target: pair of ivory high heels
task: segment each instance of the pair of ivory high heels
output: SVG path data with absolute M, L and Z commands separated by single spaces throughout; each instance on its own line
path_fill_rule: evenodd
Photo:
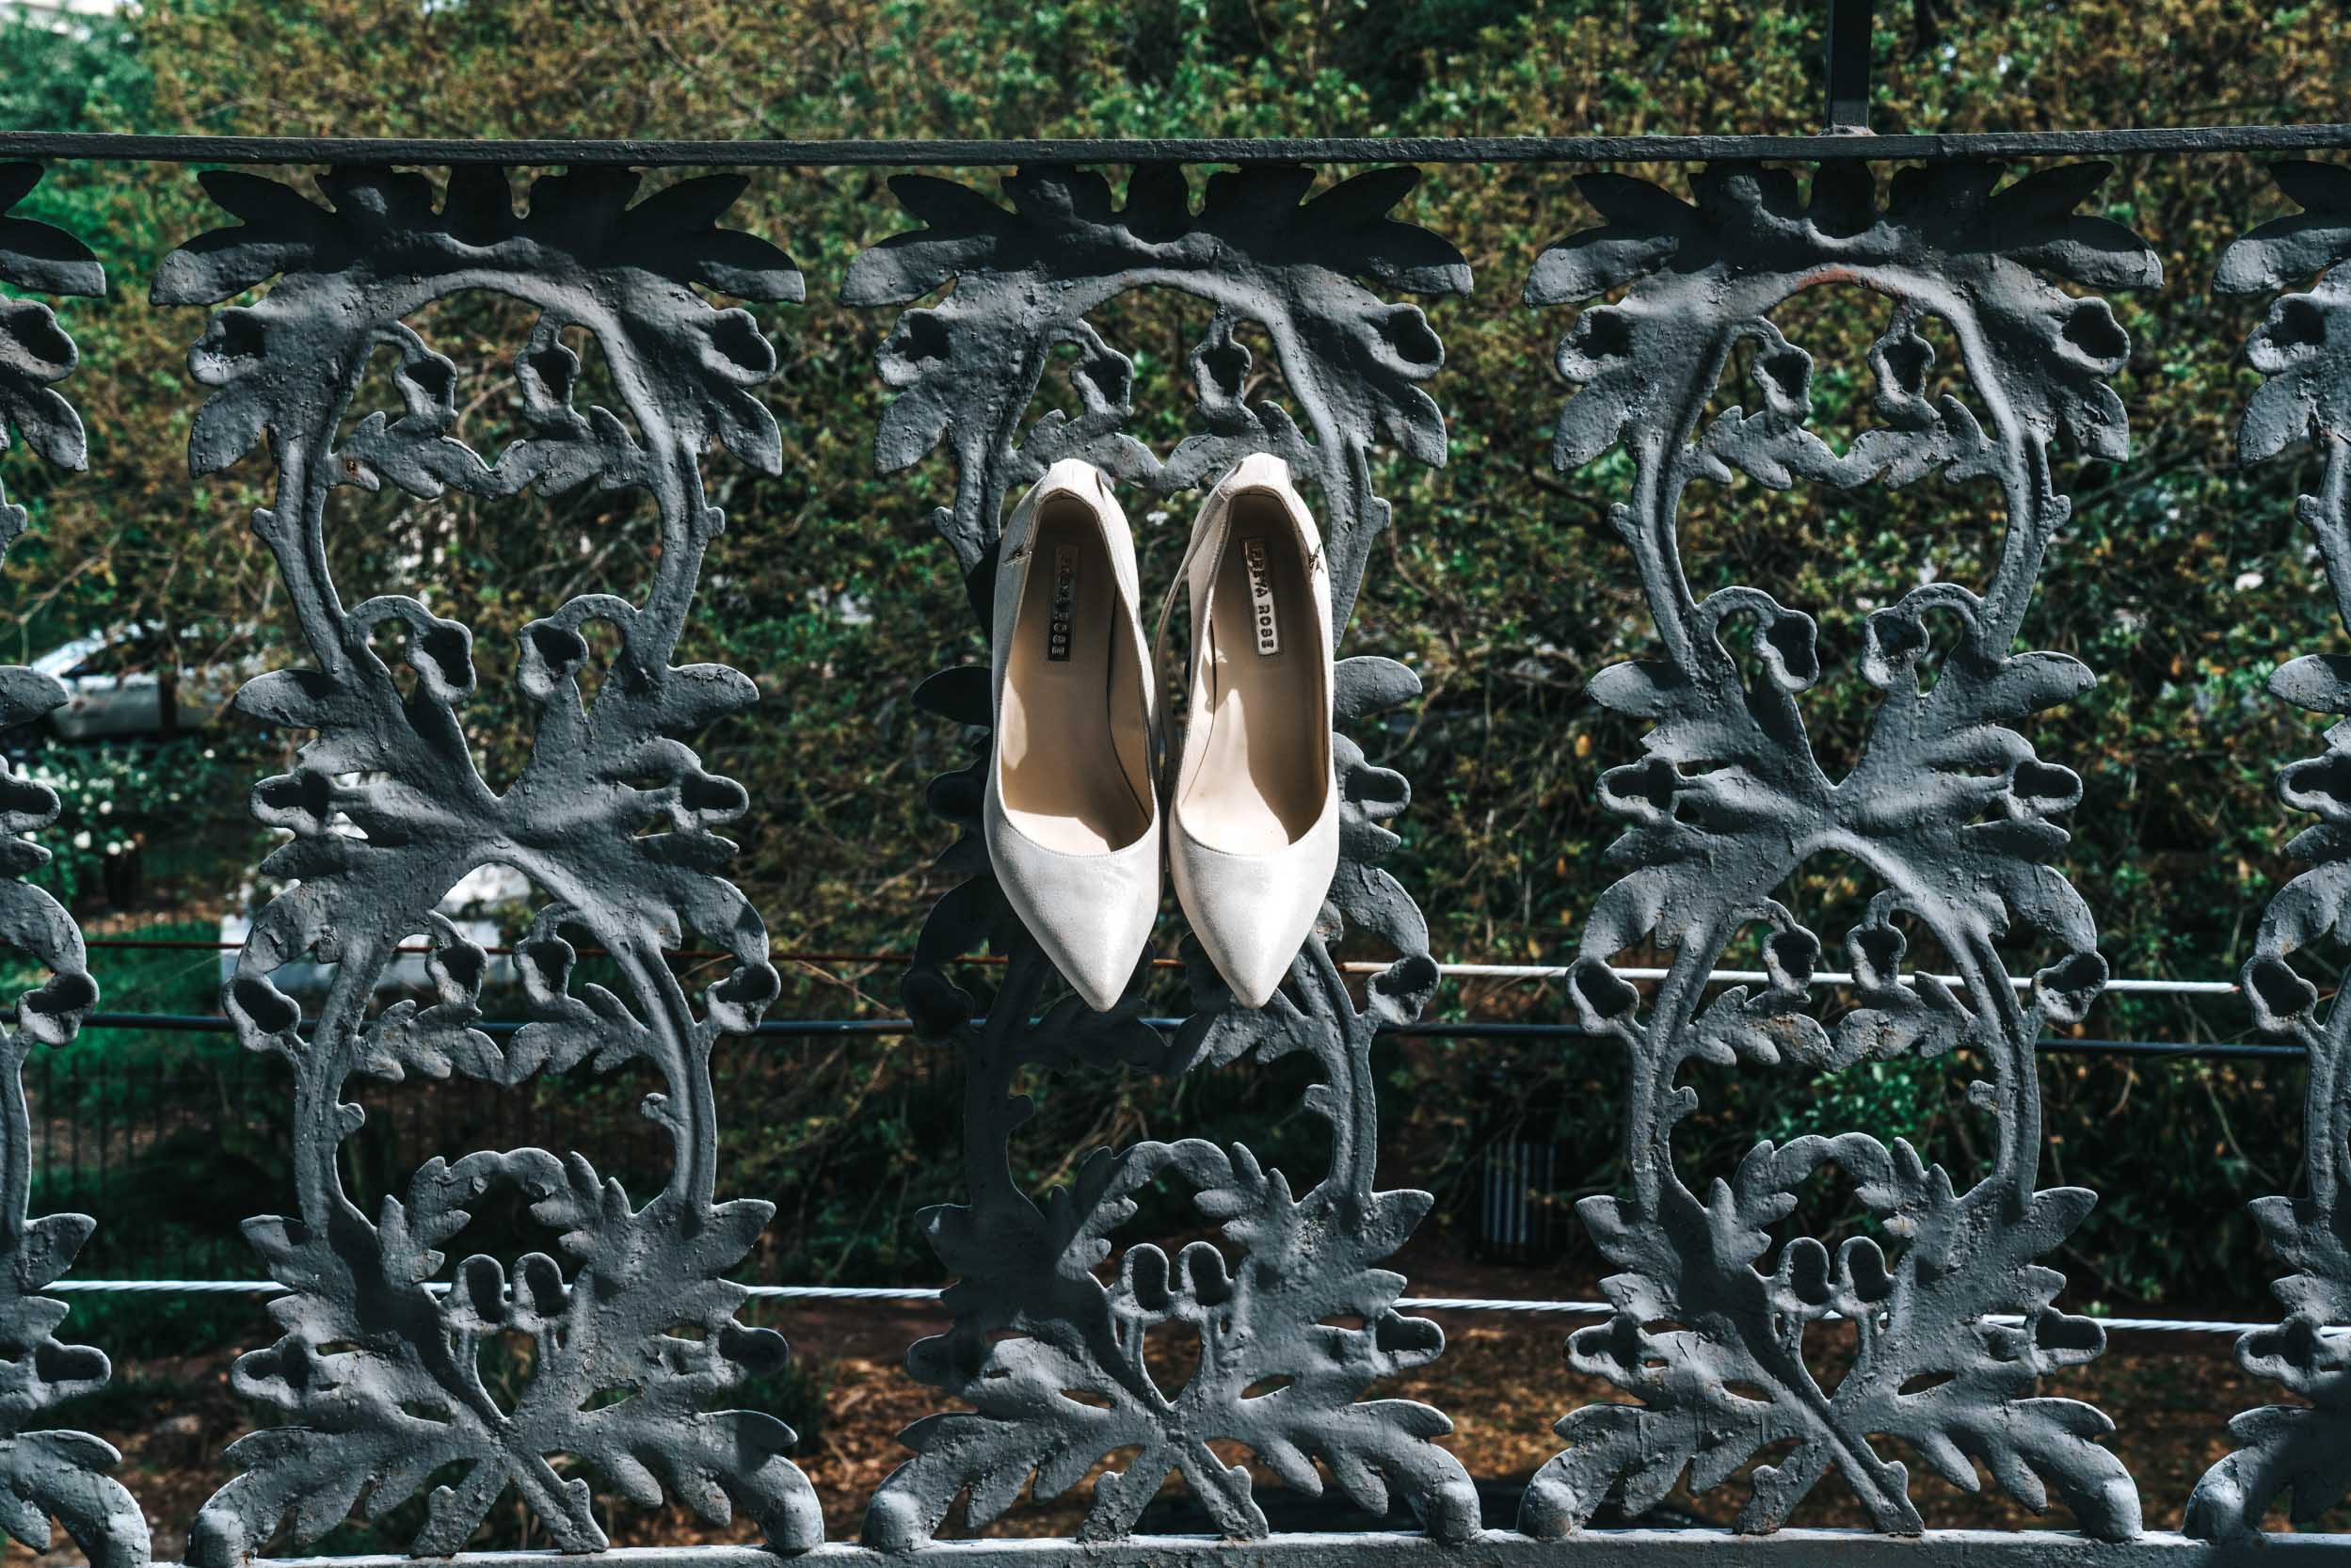
M 1162 826 L 1158 677 L 1176 586 L 1163 600 L 1157 638 L 1145 648 L 1132 535 L 1102 472 L 1079 458 L 1057 462 L 1017 505 L 1002 533 L 993 610 L 994 748 L 984 809 L 984 835 L 999 885 L 1048 957 L 1093 1009 L 1109 1011 L 1126 991 L 1157 918 L 1162 849 L 1190 927 L 1238 1001 L 1257 1008 L 1271 999 L 1312 928 L 1336 868 L 1340 821 L 1332 744 L 1333 632 L 1329 582 L 1317 528 L 1281 459 L 1258 454 L 1241 461 L 1203 504 L 1178 578 L 1191 608 L 1190 701 L 1180 754 L 1168 776 Z

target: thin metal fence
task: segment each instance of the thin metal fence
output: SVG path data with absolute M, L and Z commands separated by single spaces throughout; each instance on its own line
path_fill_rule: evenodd
M 2103 989 L 2218 997 L 2233 983 L 2139 978 L 2110 984 L 2059 851 L 2082 780 L 2033 750 L 2031 716 L 2078 699 L 2094 675 L 2076 660 L 2017 648 L 2054 542 L 2073 515 L 2077 453 L 2121 461 L 2132 344 L 2106 296 L 2155 286 L 2165 261 L 2118 216 L 2100 155 L 2351 151 L 2351 125 L 1868 136 L 1867 0 L 1835 0 L 1823 136 L 1049 142 L 359 142 L 346 139 L 0 136 L 0 155 L 332 166 L 315 180 L 198 175 L 227 216 L 150 260 L 152 298 L 188 317 L 200 479 L 251 457 L 270 489 L 255 514 L 311 665 L 248 684 L 240 706 L 315 736 L 280 777 L 256 782 L 260 820 L 291 835 L 219 1016 L 100 1011 L 69 912 L 13 884 L 9 931 L 55 975 L 11 1021 L 12 1070 L 33 1045 L 88 1027 L 234 1034 L 249 1051 L 183 1064 L 36 1050 L 22 1073 L 0 1073 L 24 1127 L 0 1209 L 0 1310 L 50 1285 L 293 1297 L 238 1385 L 275 1408 L 194 1517 L 188 1558 L 216 1568 L 320 1544 L 414 1501 L 420 1558 L 462 1550 L 504 1496 L 574 1559 L 609 1545 L 596 1499 L 665 1500 L 821 1561 L 2229 1563 L 2252 1553 L 2351 1556 L 2351 1538 L 2279 1534 L 2256 1547 L 2274 1502 L 2312 1523 L 2342 1499 L 2350 1450 L 2351 1055 L 2306 950 L 2343 927 L 2351 726 L 2280 794 L 2333 824 L 2297 849 L 2322 863 L 2281 891 L 2252 938 L 2245 1001 L 2274 1045 L 2071 1038 Z M 828 286 L 852 308 L 890 312 L 874 456 L 884 473 L 950 452 L 957 470 L 934 523 L 983 607 L 1023 557 L 1003 532 L 1014 488 L 1065 462 L 1170 504 L 1242 471 L 1294 472 L 1314 495 L 1335 867 L 1317 867 L 1331 907 L 1299 940 L 1281 990 L 1200 984 L 1184 1021 L 1063 1000 L 1048 924 L 989 871 L 987 742 L 926 798 L 963 836 L 939 861 L 956 879 L 918 936 L 899 1017 L 760 1020 L 785 992 L 759 915 L 726 878 L 731 823 L 760 792 L 705 771 L 690 744 L 751 700 L 751 681 L 678 664 L 734 464 L 786 461 L 773 408 L 754 391 L 792 360 L 753 310 Z M 1430 920 L 1384 862 L 1411 791 L 1367 750 L 1382 714 L 1411 709 L 1419 678 L 1343 646 L 1386 527 L 1390 459 L 1436 464 L 1456 445 L 1433 385 L 1443 324 L 1405 296 L 1470 291 L 1467 253 L 1405 206 L 1417 165 L 1567 166 L 1596 220 L 1517 262 L 1528 341 L 1572 381 L 1551 461 L 1563 473 L 1622 451 L 1614 526 L 1631 547 L 1656 656 L 1598 671 L 1594 700 L 1647 726 L 1639 756 L 1595 763 L 1623 875 L 1587 912 L 1574 963 L 1452 967 L 1456 978 L 1560 981 L 1553 1017 L 1425 1022 L 1445 970 Z M 931 1413 L 904 1433 L 911 1458 L 865 1496 L 861 1546 L 824 1543 L 824 1502 L 758 1389 L 786 1352 L 739 1319 L 745 1281 L 777 1299 L 929 1303 L 929 1288 L 762 1279 L 770 1215 L 728 1142 L 785 1109 L 761 1098 L 845 1040 L 912 1033 L 959 1195 L 888 1227 L 929 1247 L 952 1322 L 908 1350 Z M 2274 1325 L 2110 1318 L 2057 1265 L 2078 1256 L 2095 1193 L 2071 1184 L 2044 1123 L 2040 1054 L 2308 1061 L 2302 1183 L 2254 1211 L 2296 1276 Z M 1377 1053 L 1397 1037 L 1614 1041 L 1622 1177 L 1576 1206 L 1607 1302 L 1410 1295 L 1396 1266 L 1434 1206 L 1383 1144 Z M 323 541 L 338 488 L 507 499 L 531 486 L 641 490 L 659 518 L 642 600 L 587 592 L 542 610 L 520 639 L 515 687 L 536 715 L 526 773 L 494 789 L 468 741 L 474 630 L 398 593 L 361 597 Z M 1927 581 L 1868 605 L 1862 672 L 1881 694 L 1867 746 L 1832 779 L 1802 723 L 1822 623 L 1758 588 L 1695 584 L 1684 569 L 1682 497 L 1743 474 L 1850 489 L 1934 474 L 1996 487 L 1997 564 L 1979 586 Z M 2244 455 L 2315 448 L 2324 478 L 2297 513 L 2351 597 L 2351 395 L 2341 315 L 2351 169 L 2291 163 L 2275 172 L 2297 212 L 2195 260 L 2220 291 L 2271 296 Z M 2050 1396 L 2109 1330 L 2240 1333 L 2281 1402 L 2247 1412 L 2171 1531 L 2103 1439 L 2114 1422 L 2084 1400 Z M 1615 1392 L 1570 1411 L 1506 1512 L 1440 1442 L 1481 1400 L 1447 1413 L 1383 1391 L 1443 1353 L 1444 1333 L 1411 1310 L 1607 1316 L 1569 1335 L 1569 1364 Z M 1742 1070 L 1961 1055 L 1986 1132 L 1961 1178 L 1843 1108 L 1832 1134 L 1750 1139 L 1719 1176 L 1691 1064 Z M 1292 1116 L 1255 1117 L 1249 1144 L 1180 1128 L 1039 1160 L 1025 1141 L 1058 1074 L 1285 1061 L 1312 1073 Z M 1000 187 L 902 177 L 900 232 L 808 277 L 731 216 L 749 176 L 665 177 L 642 190 L 636 170 L 1016 166 Z M 0 229 L 11 422 L 49 462 L 71 468 L 84 433 L 56 392 L 76 356 L 36 294 L 104 297 L 110 280 L 82 240 L 12 216 Z M 65 1516 L 94 1561 L 149 1555 L 141 1504 L 96 1439 L 64 1431 L 1 1434 L 5 1525 Z M 530 434 L 495 450 L 467 446 L 455 364 L 418 328 L 438 301 L 489 291 L 536 311 L 513 371 Z M 1136 358 L 1109 335 L 1110 302 L 1173 289 L 1213 312 L 1189 364 L 1197 396 L 1188 440 L 1160 451 L 1134 433 Z M 1812 426 L 1815 363 L 1782 307 L 1813 288 L 1860 286 L 1893 312 L 1868 356 L 1875 423 L 1836 444 Z M 482 1018 L 490 954 L 433 911 L 455 868 L 511 862 L 558 897 L 515 940 L 534 1017 Z M 1873 1533 L 1734 1544 L 1662 1529 L 1595 1528 L 1735 1481 L 1737 1529 L 1770 1536 L 1832 1474 Z M 1814 857 L 1860 856 L 1882 885 L 1850 930 L 1815 932 L 1775 897 Z M 1511 1246 L 1531 1248 L 1530 1194 L 1560 1178 L 1498 1128 L 1474 1203 Z M 1933 1529 L 1929 1470 L 2039 1512 L 2054 1499 L 2071 1532 Z M 1271 1479 L 1417 1528 L 1276 1539 Z M 1080 1537 L 1037 1544 L 943 1539 L 1043 1496 L 1080 1492 Z M 104 1360 L 45 1337 L 24 1359 L 14 1416 L 46 1416 Z M 975 740 L 994 717 L 988 669 L 959 656 L 912 700 Z M 2304 709 L 2351 712 L 2351 661 L 2295 659 L 2272 689 Z M 373 1007 L 412 934 L 428 932 L 435 999 L 392 1022 Z M 1142 1527 L 1179 1476 L 1213 1536 L 1173 1545 Z M 610 368 L 626 416 L 574 405 L 584 333 Z M 1046 369 L 1075 348 L 1082 408 L 1032 418 Z M 686 937 L 729 967 L 688 988 L 656 955 Z M 40 716 L 64 692 L 12 669 L 8 722 Z M 1814 1236 L 1785 1223 L 1833 1184 L 1859 1205 Z M 1198 1345 L 1179 1388 L 1145 1362 L 1155 1333 Z M 528 1340 L 520 1395 L 489 1393 L 486 1358 Z M 354 415 L 388 349 L 403 408 Z M 172 1249 L 225 1242 L 236 1215 L 261 1265 Z M 1724 955 L 1760 928 L 1765 970 L 1733 981 Z M 811 1055 L 713 1066 L 713 1041 Z M 9 823 L 38 840 L 55 803 L 18 793 Z M 1664 184 L 1595 166 L 1691 163 Z M 1755 392 L 1718 408 L 1728 367 L 1746 360 Z M 1808 1005 L 1825 984 L 1855 1004 L 1825 1024 Z M 8 203 L 34 186 L 29 166 L 0 171 Z

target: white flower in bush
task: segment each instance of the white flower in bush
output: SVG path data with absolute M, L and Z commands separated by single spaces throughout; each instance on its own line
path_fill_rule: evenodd
M 26 835 L 51 852 L 51 858 L 36 878 L 69 904 L 98 889 L 104 869 L 105 885 L 123 896 L 115 872 L 136 864 L 151 821 L 184 819 L 189 801 L 227 799 L 228 793 L 214 787 L 216 752 L 182 742 L 159 747 L 48 745 L 29 760 L 20 776 L 55 791 L 60 807 L 55 824 Z

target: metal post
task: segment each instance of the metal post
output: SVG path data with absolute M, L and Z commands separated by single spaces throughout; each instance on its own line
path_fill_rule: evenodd
M 107 1057 L 101 1055 L 96 1059 L 97 1095 L 96 1125 L 98 1147 L 94 1209 L 106 1206 L 110 1187 L 111 1100 Z
M 161 1148 L 165 1134 L 164 1106 L 167 1100 L 167 1078 L 162 1061 L 151 1062 L 149 1100 L 150 1151 Z M 161 1277 L 164 1225 L 151 1212 L 144 1222 L 146 1241 L 138 1250 L 147 1258 L 148 1277 Z M 177 1104 L 178 1096 L 173 1095 L 172 1099 Z
M 1869 80 L 1874 0 L 1831 0 L 1826 48 L 1827 129 L 1832 134 L 1867 134 Z
M 72 1195 L 70 1201 L 72 1207 L 80 1208 L 84 1197 L 84 1179 L 81 1157 L 81 1132 L 84 1116 L 83 1097 L 84 1080 L 81 1057 L 77 1054 L 68 1059 L 71 1067 L 69 1097 L 72 1106 L 68 1170 Z

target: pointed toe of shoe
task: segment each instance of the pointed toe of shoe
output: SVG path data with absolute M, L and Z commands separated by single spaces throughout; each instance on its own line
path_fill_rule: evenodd
M 1287 974 L 1304 937 L 1301 936 L 1297 942 L 1285 942 L 1277 938 L 1234 944 L 1202 936 L 1203 949 L 1239 1003 L 1253 1010 L 1262 1008 L 1270 1001 Z
M 1008 821 L 991 798 L 984 824 L 992 864 L 1000 887 L 1017 917 L 1065 981 L 1097 1012 L 1107 1012 L 1121 1000 L 1145 950 L 1156 917 L 1160 894 L 1158 834 L 1153 834 L 1123 849 L 1104 855 L 1070 855 L 1048 849 L 1029 839 Z
M 1048 932 L 1032 921 L 1031 928 L 1062 975 L 1094 1012 L 1108 1013 L 1122 1000 L 1147 946 L 1155 910 L 1148 906 L 1127 906 L 1112 910 L 1080 910 L 1076 918 L 1054 921 Z
M 1171 834 L 1171 869 L 1179 899 L 1203 950 L 1238 1001 L 1252 1008 L 1263 1007 L 1274 994 L 1310 934 L 1325 902 L 1337 861 L 1336 815 L 1333 808 L 1308 835 L 1280 852 L 1263 856 L 1238 856 L 1208 848 L 1179 830 Z

